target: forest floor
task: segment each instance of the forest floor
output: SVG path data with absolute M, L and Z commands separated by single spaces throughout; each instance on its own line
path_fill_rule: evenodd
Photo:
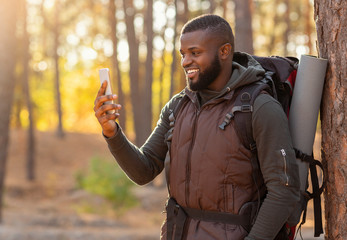
M 21 130 L 11 130 L 10 135 L 10 141 L 5 182 L 5 192 L 3 214 L 3 222 L 0 226 L 0 240 L 126 240 L 151 240 L 159 239 L 161 225 L 165 217 L 162 213 L 167 195 L 166 187 L 156 187 L 152 185 L 140 187 L 135 185 L 133 190 L 140 204 L 126 211 L 117 213 L 109 208 L 105 212 L 105 206 L 108 206 L 107 200 L 89 193 L 76 187 L 76 173 L 87 170 L 90 159 L 95 156 L 111 158 L 106 144 L 101 134 L 67 133 L 63 139 L 58 139 L 53 132 L 35 132 L 36 150 L 36 179 L 30 182 L 26 181 L 26 133 Z M 313 238 L 312 205 L 309 205 L 308 219 L 302 229 L 303 239 L 325 239 L 323 238 Z M 83 211 L 86 206 L 94 208 L 96 211 Z

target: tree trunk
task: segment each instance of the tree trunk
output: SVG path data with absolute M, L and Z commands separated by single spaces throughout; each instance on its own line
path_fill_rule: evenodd
M 15 50 L 16 48 L 15 43 L 16 17 L 18 2 L 18 0 L 10 1 L 4 0 L 0 0 L 0 22 L 4 24 L 0 28 L 0 70 L 1 74 L 0 81 L 0 99 L 3 99 L 0 102 L 0 152 L 0 223 L 2 220 L 2 203 L 4 188 L 4 183 L 6 168 L 6 163 L 9 138 L 9 126 L 11 109 L 12 105 L 15 77 L 14 78 L 15 60 Z
M 27 140 L 27 180 L 35 180 L 35 148 L 34 129 L 34 125 L 32 105 L 30 90 L 29 83 L 29 62 L 30 58 L 29 49 L 29 37 L 27 29 L 27 7 L 26 0 L 22 0 L 23 6 L 23 57 L 22 61 L 23 67 L 23 90 L 25 98 L 28 114 L 29 122 Z
M 276 26 L 280 19 L 280 17 L 278 11 L 275 11 L 273 12 L 274 16 L 273 21 L 274 23 L 273 30 L 270 37 L 270 42 L 268 46 L 268 55 L 272 55 L 275 48 L 276 42 Z M 273 4 L 273 9 L 277 9 L 279 4 L 279 1 L 281 0 L 275 0 Z
M 227 12 L 228 8 L 227 6 L 228 0 L 222 0 L 223 14 L 223 18 L 227 19 L 227 14 L 228 10 Z
M 312 35 L 313 28 L 311 24 L 312 18 L 311 11 L 310 0 L 305 0 L 305 11 L 304 15 L 305 27 L 305 34 L 308 38 L 307 47 L 308 45 L 309 50 L 308 54 L 311 55 L 312 55 L 313 51 L 312 46 L 312 39 L 311 35 Z
M 60 85 L 60 79 L 59 60 L 58 49 L 59 45 L 60 23 L 59 19 L 60 11 L 60 1 L 56 0 L 55 5 L 55 12 L 53 30 L 54 40 L 53 38 L 54 44 L 53 48 L 54 54 L 53 52 L 54 56 L 55 77 L 54 82 L 55 80 L 55 89 L 56 105 L 58 117 L 57 136 L 61 138 L 65 137 L 64 136 L 64 133 L 62 119 L 62 106 L 61 102 Z
M 23 72 L 23 67 L 21 64 L 17 75 L 15 72 L 15 83 L 13 96 L 14 96 L 13 100 L 12 115 L 11 119 L 13 127 L 17 129 L 22 129 L 23 127 L 21 116 L 22 111 L 25 106 L 25 102 L 22 96 L 24 96 L 24 91 Z M 26 11 L 23 1 L 20 1 L 20 4 L 17 9 L 18 10 L 16 24 L 17 29 L 22 29 L 22 31 L 18 31 L 16 35 L 16 50 L 15 55 L 16 57 L 14 61 L 21 63 L 23 55 L 23 51 L 24 45 L 23 41 L 24 35 L 23 30 L 24 32 L 24 21 L 23 12 Z
M 179 19 L 180 19 L 180 20 L 184 25 L 189 19 L 189 13 L 188 0 L 180 0 L 182 1 L 184 6 L 184 10 Z
M 176 43 L 177 39 L 179 36 L 180 29 L 178 29 L 178 27 L 182 27 L 189 19 L 189 15 L 188 2 L 187 0 L 182 0 L 184 8 L 183 12 L 178 12 L 177 3 L 178 5 L 178 0 L 175 0 L 174 3 L 175 3 L 176 15 L 174 30 L 173 45 L 174 47 L 172 51 L 172 56 L 171 71 L 170 75 L 171 83 L 170 94 L 170 98 L 174 95 L 177 90 L 181 90 L 185 87 L 186 83 L 183 79 L 185 79 L 185 76 L 182 71 L 177 72 L 177 52 Z M 180 76 L 178 77 L 176 79 L 176 76 Z M 178 82 L 176 81 L 178 78 Z
M 177 32 L 177 28 L 178 24 L 177 24 L 179 20 L 179 16 L 177 10 L 177 1 L 179 0 L 174 0 L 176 15 L 174 27 L 173 45 L 172 54 L 172 59 L 170 77 L 170 83 L 171 81 L 170 88 L 170 97 L 171 99 L 174 94 L 175 90 L 175 81 L 176 65 L 177 64 L 176 59 L 176 46 Z
M 144 112 L 143 117 L 144 129 L 144 134 L 146 138 L 150 135 L 152 128 L 152 93 L 153 71 L 153 0 L 148 0 L 147 3 L 146 19 L 146 23 L 147 50 L 146 65 L 145 63 L 146 69 L 145 77 L 144 100 Z
M 252 21 L 251 10 L 251 0 L 234 0 L 235 6 L 235 50 L 238 51 L 246 52 L 250 54 L 254 54 L 253 43 Z
M 213 14 L 216 8 L 216 4 L 215 0 L 209 0 L 210 4 L 209 13 Z
M 347 36 L 347 1 L 335 0 L 330 1 L 324 0 L 315 0 L 314 5 L 317 33 L 319 53 L 321 58 L 327 58 L 329 62 L 324 89 L 321 111 L 322 145 L 322 159 L 327 175 L 327 187 L 325 193 L 326 239 L 342 240 L 347 239 L 347 230 L 346 226 L 347 210 L 347 162 L 346 113 L 347 99 L 346 95 L 347 81 L 347 46 L 346 42 Z
M 142 145 L 147 136 L 144 136 L 143 131 L 143 125 L 142 116 L 143 112 L 142 110 L 143 106 L 141 105 L 142 99 L 140 90 L 139 71 L 140 66 L 139 53 L 139 44 L 135 33 L 134 22 L 135 9 L 133 5 L 133 0 L 123 0 L 123 6 L 125 15 L 125 19 L 127 30 L 127 38 L 129 46 L 130 77 L 131 99 L 133 113 L 135 134 L 136 134 L 135 144 L 138 146 Z
M 291 29 L 290 12 L 290 2 L 289 0 L 285 0 L 286 8 L 286 10 L 284 18 L 286 24 L 286 28 L 283 35 L 283 52 L 283 56 L 288 56 L 288 52 L 287 48 L 289 41 L 289 36 Z
M 167 41 L 165 41 L 165 29 L 167 29 L 168 25 L 168 20 L 165 26 L 162 30 L 160 35 L 163 40 L 164 40 L 165 44 L 165 45 L 163 49 L 160 62 L 161 62 L 160 72 L 159 77 L 159 86 L 160 90 L 159 99 L 159 106 L 158 113 L 162 109 L 165 103 L 164 102 L 164 96 L 163 98 L 164 92 L 164 73 L 166 69 L 166 49 Z
M 125 98 L 122 85 L 122 79 L 121 72 L 119 66 L 119 62 L 117 57 L 118 53 L 117 49 L 118 43 L 117 33 L 116 30 L 117 24 L 116 11 L 115 0 L 110 0 L 109 3 L 109 22 L 111 29 L 111 37 L 113 45 L 112 65 L 113 67 L 112 76 L 112 82 L 115 83 L 114 86 L 117 86 L 116 92 L 118 96 L 118 100 L 117 100 L 123 107 L 119 118 L 119 122 L 122 127 L 123 131 L 126 131 L 126 117 Z

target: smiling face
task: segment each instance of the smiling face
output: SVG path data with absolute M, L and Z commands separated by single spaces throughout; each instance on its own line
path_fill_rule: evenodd
M 181 35 L 181 45 L 180 52 L 182 57 L 181 64 L 185 71 L 188 88 L 194 91 L 198 91 L 203 89 L 220 90 L 228 80 L 230 76 L 225 77 L 225 74 L 222 74 L 223 70 L 223 66 L 221 64 L 220 52 L 222 47 L 220 43 L 214 38 L 208 30 L 196 30 L 198 31 L 188 32 Z

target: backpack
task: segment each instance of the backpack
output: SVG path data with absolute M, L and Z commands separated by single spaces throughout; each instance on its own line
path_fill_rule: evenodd
M 257 153 L 256 144 L 252 135 L 252 114 L 254 101 L 259 94 L 266 92 L 278 100 L 287 116 L 288 117 L 296 76 L 299 60 L 294 57 L 281 57 L 277 56 L 267 57 L 252 56 L 265 70 L 265 76 L 262 80 L 239 88 L 235 90 L 236 97 L 235 104 L 231 112 L 226 114 L 223 122 L 219 127 L 223 130 L 233 119 L 235 122 L 235 128 L 238 136 L 244 146 L 252 151 L 253 155 L 251 158 L 251 162 L 253 170 L 253 178 L 256 179 L 257 174 L 261 174 L 257 157 Z M 323 168 L 322 164 L 311 155 L 306 154 L 295 148 L 296 158 L 309 163 L 309 168 L 313 192 L 311 193 L 307 190 L 301 193 L 301 206 L 296 211 L 299 219 L 303 212 L 302 220 L 298 229 L 298 232 L 306 221 L 307 203 L 312 198 L 314 202 L 314 215 L 315 225 L 314 236 L 317 237 L 323 233 L 322 223 L 321 202 L 320 196 L 326 185 Z M 170 150 L 171 139 L 174 125 L 175 118 L 182 107 L 188 101 L 188 97 L 182 91 L 177 98 L 178 102 L 172 111 L 169 118 L 171 128 L 167 134 L 166 141 Z M 280 235 L 286 232 L 288 239 L 293 240 L 296 226 L 286 225 L 282 229 L 276 239 L 283 239 Z M 240 55 L 234 55 L 234 60 L 242 65 L 247 62 L 247 57 Z M 323 180 L 321 188 L 319 184 L 316 167 L 320 167 L 323 174 Z M 261 203 L 259 190 L 258 191 L 258 211 Z M 168 177 L 168 163 L 165 161 L 165 168 L 166 174 Z

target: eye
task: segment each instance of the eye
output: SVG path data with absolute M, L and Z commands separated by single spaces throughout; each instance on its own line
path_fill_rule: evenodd
M 192 54 L 193 56 L 197 56 L 201 53 L 198 51 L 193 51 Z

